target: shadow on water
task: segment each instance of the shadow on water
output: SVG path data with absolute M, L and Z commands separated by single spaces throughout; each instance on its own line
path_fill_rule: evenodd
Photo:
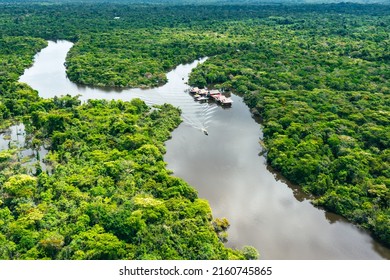
M 301 202 L 305 200 L 311 200 L 313 197 L 310 195 L 304 192 L 300 186 L 292 183 L 288 180 L 282 175 L 277 171 L 269 165 L 266 166 L 267 170 L 274 175 L 276 181 L 279 181 L 286 185 L 287 187 L 291 189 L 293 194 L 297 201 Z
M 377 252 L 382 258 L 386 259 L 390 259 L 390 249 L 386 247 L 375 241 L 375 240 L 371 233 L 357 225 L 351 224 L 348 220 L 341 216 L 337 214 L 327 211 L 321 207 L 316 207 L 319 211 L 324 213 L 325 220 L 331 225 L 336 225 L 338 222 L 341 226 L 342 224 L 348 225 L 356 231 L 365 236 L 373 251 Z M 266 167 L 270 174 L 273 174 L 276 181 L 280 182 L 291 190 L 293 195 L 297 201 L 302 202 L 306 202 L 312 203 L 314 196 L 303 191 L 301 186 L 298 185 L 291 182 L 287 179 L 278 171 L 266 163 L 266 151 L 264 148 L 259 154 L 264 160 Z M 261 126 L 263 125 L 262 118 L 257 114 L 252 114 L 252 117 L 255 122 Z M 260 144 L 262 144 L 263 135 L 261 134 L 260 140 Z
M 166 142 L 167 152 L 164 157 L 169 169 L 173 171 L 175 176 L 181 177 L 197 189 L 200 197 L 208 200 L 213 210 L 213 217 L 226 217 L 230 222 L 228 246 L 239 248 L 248 244 L 258 248 L 263 259 L 375 259 L 390 258 L 390 250 L 373 240 L 370 235 L 342 219 L 312 205 L 309 197 L 297 186 L 291 184 L 267 166 L 265 156 L 258 156 L 263 152 L 259 142 L 263 137 L 260 127 L 240 96 L 232 94 L 233 104 L 232 108 L 223 108 L 213 103 L 206 103 L 195 102 L 188 92 L 188 75 L 194 67 L 206 59 L 179 66 L 167 74 L 168 83 L 161 87 L 149 89 L 102 89 L 74 85 L 67 79 L 63 63 L 72 43 L 64 41 L 49 42 L 49 46 L 36 56 L 34 66 L 26 71 L 20 80 L 38 91 L 41 97 L 48 98 L 63 94 L 80 95 L 82 101 L 90 99 L 118 99 L 126 101 L 140 97 L 147 105 L 170 103 L 182 110 L 183 123 L 172 133 L 172 139 Z M 201 132 L 207 128 L 208 136 Z

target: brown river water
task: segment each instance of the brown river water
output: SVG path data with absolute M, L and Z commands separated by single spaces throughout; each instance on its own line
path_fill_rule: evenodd
M 36 55 L 34 65 L 19 79 L 38 91 L 41 97 L 47 98 L 62 94 L 81 95 L 80 100 L 95 99 L 115 99 L 130 100 L 136 97 L 143 99 L 148 105 L 166 103 L 170 103 L 181 108 L 183 122 L 172 134 L 172 139 L 166 142 L 167 152 L 164 158 L 174 175 L 183 178 L 198 190 L 199 197 L 209 200 L 214 217 L 225 217 L 231 222 L 227 246 L 240 248 L 244 245 L 251 245 L 258 249 L 262 259 L 326 259 L 333 260 L 350 259 L 390 259 L 390 250 L 377 242 L 365 231 L 346 221 L 341 217 L 312 206 L 309 198 L 296 186 L 291 185 L 268 167 L 264 156 L 260 155 L 261 149 L 259 141 L 262 137 L 261 126 L 253 117 L 241 97 L 232 94 L 233 104 L 231 108 L 223 108 L 213 103 L 197 103 L 188 93 L 188 75 L 194 67 L 203 60 L 179 66 L 168 73 L 168 83 L 161 87 L 149 89 L 122 89 L 96 88 L 77 85 L 67 79 L 63 63 L 72 43 L 65 41 L 49 42 L 49 46 Z M 208 137 L 202 132 L 202 127 L 208 130 Z

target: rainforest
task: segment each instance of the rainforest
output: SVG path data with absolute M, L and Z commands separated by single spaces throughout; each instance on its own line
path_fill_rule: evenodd
M 182 179 L 173 175 L 164 162 L 165 144 L 182 121 L 181 110 L 169 104 L 149 106 L 139 99 L 128 101 L 91 99 L 83 103 L 77 96 L 64 95 L 43 99 L 38 92 L 18 79 L 32 63 L 34 55 L 47 46 L 47 41 L 66 40 L 74 43 L 66 58 L 66 72 L 68 79 L 79 85 L 118 89 L 129 88 L 154 88 L 168 83 L 166 73 L 177 66 L 205 57 L 209 59 L 194 68 L 189 79 L 190 86 L 215 88 L 241 96 L 255 118 L 260 120 L 263 137 L 260 141 L 267 164 L 276 172 L 305 192 L 315 206 L 340 215 L 356 226 L 367 231 L 385 247 L 390 245 L 390 6 L 377 4 L 245 4 L 232 1 L 227 4 L 131 3 L 124 1 L 95 3 L 6 1 L 0 3 L 0 128 L 1 135 L 17 124 L 23 124 L 28 148 L 36 153 L 33 165 L 21 155 L 21 147 L 11 142 L 0 153 L 0 259 L 258 259 L 261 253 L 250 244 L 241 248 L 231 248 L 226 245 L 230 222 L 223 217 L 215 217 L 208 201 L 199 197 L 196 189 Z M 41 148 L 48 151 L 42 159 L 38 152 Z

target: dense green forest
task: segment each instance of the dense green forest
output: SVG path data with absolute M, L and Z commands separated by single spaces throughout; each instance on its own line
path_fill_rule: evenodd
M 300 5 L 146 6 L 100 3 L 101 4 L 0 5 L 0 72 L 0 87 L 1 129 L 9 126 L 11 120 L 23 121 L 31 135 L 33 148 L 48 147 L 50 152 L 46 160 L 55 169 L 51 175 L 38 166 L 31 174 L 18 162 L 17 153 L 14 149 L 0 152 L 0 254 L 1 258 L 71 258 L 200 259 L 255 258 L 257 253 L 250 246 L 236 252 L 223 246 L 228 225 L 226 220 L 212 218 L 208 202 L 198 199 L 195 191 L 183 181 L 169 175 L 162 160 L 163 144 L 180 121 L 179 111 L 171 106 L 148 108 L 139 100 L 128 102 L 91 101 L 85 105 L 70 97 L 46 100 L 39 98 L 37 92 L 17 82 L 17 78 L 31 62 L 32 55 L 47 44 L 44 40 L 68 39 L 75 43 L 67 58 L 67 72 L 70 79 L 81 84 L 122 87 L 150 87 L 166 83 L 165 72 L 178 64 L 206 56 L 211 57 L 191 73 L 190 83 L 201 87 L 211 85 L 243 95 L 252 112 L 262 117 L 267 162 L 291 181 L 300 185 L 313 196 L 313 203 L 340 214 L 369 230 L 385 244 L 390 244 L 390 98 L 390 37 L 390 6 L 345 4 L 331 5 Z M 100 240 L 99 246 L 92 247 L 92 240 Z
M 352 221 L 370 230 L 386 244 L 390 244 L 390 66 L 390 16 L 351 15 L 339 14 L 333 17 L 326 13 L 317 15 L 310 14 L 294 18 L 274 17 L 251 24 L 251 29 L 244 25 L 237 27 L 237 34 L 247 34 L 250 44 L 234 53 L 222 54 L 209 59 L 192 73 L 191 84 L 203 86 L 213 84 L 222 89 L 231 90 L 243 95 L 249 107 L 262 118 L 267 162 L 292 182 L 301 185 L 305 191 L 314 195 L 313 203 L 340 214 Z
M 75 99 L 65 97 L 51 100 L 52 110 L 32 112 L 30 122 L 25 122 L 36 135 L 34 147 L 44 143 L 50 145 L 50 153 L 46 160 L 55 171 L 49 174 L 38 166 L 33 174 L 29 174 L 15 158 L 13 151 L 2 152 L 1 173 L 1 244 L 0 258 L 5 259 L 240 259 L 252 252 L 250 246 L 242 252 L 226 249 L 217 234 L 223 236 L 228 224 L 223 220 L 212 220 L 211 210 L 207 202 L 198 198 L 195 190 L 183 181 L 168 174 L 161 156 L 164 151 L 162 142 L 166 140 L 170 132 L 180 121 L 178 110 L 169 105 L 149 109 L 140 99 L 127 102 L 92 101 L 82 105 Z
M 43 146 L 50 151 L 44 162 L 51 167 L 46 171 L 39 159 L 33 169 L 26 166 L 16 147 L 10 145 L 8 150 L 0 151 L 0 259 L 254 259 L 259 257 L 255 248 L 248 246 L 239 251 L 226 248 L 224 244 L 229 223 L 226 219 L 214 219 L 208 202 L 198 198 L 195 190 L 181 179 L 171 176 L 163 161 L 164 143 L 170 136 L 170 132 L 181 122 L 179 110 L 168 104 L 151 108 L 138 98 L 130 102 L 90 101 L 82 105 L 78 99 L 67 96 L 51 99 L 43 99 L 27 85 L 17 82 L 18 78 L 31 63 L 34 54 L 47 45 L 47 41 L 36 37 L 2 35 L 0 42 L 0 63 L 1 81 L 0 85 L 1 131 L 5 130 L 12 122 L 24 122 L 28 134 L 29 148 L 36 151 Z

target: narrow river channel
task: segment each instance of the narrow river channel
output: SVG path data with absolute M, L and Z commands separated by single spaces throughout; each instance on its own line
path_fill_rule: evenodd
M 181 65 L 167 74 L 169 81 L 162 87 L 150 89 L 126 89 L 122 90 L 95 88 L 76 85 L 67 79 L 63 63 L 72 43 L 65 41 L 49 42 L 49 46 L 36 55 L 34 65 L 19 79 L 38 91 L 41 97 L 47 98 L 62 94 L 81 95 L 80 100 L 95 99 L 115 99 L 130 100 L 136 97 L 141 98 L 148 104 L 170 103 L 181 108 L 183 112 L 183 123 L 173 132 L 172 139 L 166 142 L 167 150 L 165 160 L 175 176 L 181 177 L 197 189 L 200 197 L 209 200 L 214 217 L 226 217 L 230 222 L 228 246 L 240 248 L 244 245 L 252 245 L 260 251 L 262 259 L 390 259 L 390 249 L 384 247 L 371 238 L 366 232 L 347 222 L 343 218 L 312 206 L 309 200 L 299 189 L 287 183 L 268 169 L 264 156 L 259 156 L 261 149 L 259 142 L 262 136 L 260 126 L 252 117 L 248 108 L 238 96 L 232 95 L 233 107 L 225 109 L 215 104 L 197 103 L 188 93 L 189 87 L 186 83 L 190 72 L 201 60 L 185 65 Z M 209 135 L 202 133 L 201 128 L 207 128 Z

